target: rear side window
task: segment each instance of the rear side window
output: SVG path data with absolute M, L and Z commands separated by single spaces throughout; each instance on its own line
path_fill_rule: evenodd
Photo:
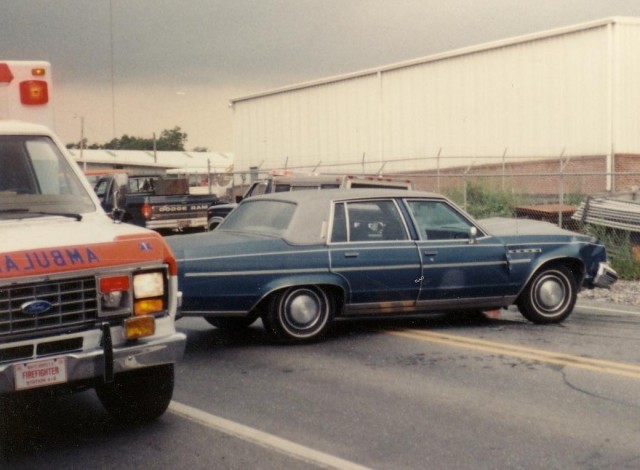
M 343 242 L 367 242 L 401 240 L 408 240 L 408 234 L 402 217 L 394 200 L 378 200 L 374 201 L 357 201 L 335 204 L 334 212 L 331 241 L 336 243 Z

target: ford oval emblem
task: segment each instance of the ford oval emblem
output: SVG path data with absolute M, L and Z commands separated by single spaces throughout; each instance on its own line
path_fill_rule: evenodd
M 34 316 L 44 313 L 50 310 L 54 305 L 48 301 L 44 300 L 33 300 L 28 302 L 23 303 L 20 308 L 22 312 L 29 315 Z

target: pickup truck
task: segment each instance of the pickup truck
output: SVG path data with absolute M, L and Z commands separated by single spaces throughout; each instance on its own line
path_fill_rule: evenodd
M 327 189 L 376 188 L 415 189 L 412 181 L 405 179 L 381 176 L 330 175 L 273 175 L 265 179 L 253 182 L 242 196 L 238 196 L 235 203 L 219 204 L 211 205 L 207 211 L 208 230 L 213 230 L 219 225 L 229 212 L 234 209 L 241 200 L 253 196 L 270 193 L 314 189 L 312 190 Z
M 163 175 L 129 175 L 124 172 L 101 176 L 95 184 L 94 189 L 104 210 L 112 215 L 116 219 L 158 231 L 183 231 L 189 229 L 207 229 L 207 211 L 209 207 L 219 202 L 217 196 L 213 194 L 190 194 L 188 180 L 184 178 L 167 177 Z

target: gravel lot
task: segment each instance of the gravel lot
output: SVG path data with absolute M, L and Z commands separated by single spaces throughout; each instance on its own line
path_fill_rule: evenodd
M 640 306 L 640 281 L 629 281 L 619 280 L 609 289 L 604 289 L 598 288 L 587 290 L 583 290 L 579 295 L 579 299 L 586 300 L 586 299 L 599 301 L 610 302 L 617 304 Z

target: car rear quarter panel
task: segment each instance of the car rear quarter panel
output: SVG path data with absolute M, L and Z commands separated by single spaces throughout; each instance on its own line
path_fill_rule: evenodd
M 343 287 L 338 277 L 330 274 L 328 268 L 328 256 L 326 248 L 315 246 L 290 246 L 279 239 L 253 243 L 253 249 L 240 253 L 228 246 L 227 254 L 218 249 L 213 253 L 206 253 L 207 250 L 187 249 L 181 262 L 181 288 L 183 292 L 182 314 L 188 315 L 196 312 L 209 313 L 230 313 L 237 314 L 248 313 L 259 303 L 276 290 L 296 285 L 308 285 L 329 284 Z M 214 248 L 225 248 L 223 244 Z M 248 244 L 244 244 L 245 251 Z

